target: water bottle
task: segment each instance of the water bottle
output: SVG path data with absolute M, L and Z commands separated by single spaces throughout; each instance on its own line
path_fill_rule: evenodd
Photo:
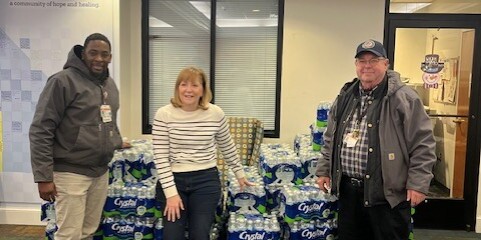
M 112 165 L 112 174 L 113 178 L 112 183 L 115 184 L 123 184 L 124 167 L 124 163 L 123 160 L 120 160 L 118 159 L 114 161 Z
M 138 149 L 133 148 L 125 151 L 124 155 L 126 159 L 125 163 L 124 161 L 125 167 L 125 173 L 124 178 L 126 183 L 127 182 L 134 183 L 141 179 L 141 172 L 139 158 Z
M 328 114 L 330 107 L 330 103 L 326 101 L 321 101 L 317 108 L 317 117 L 316 126 L 322 128 L 327 126 Z
M 46 222 L 50 221 L 54 221 L 54 223 L 56 219 L 55 210 L 55 204 L 54 202 L 44 201 L 41 206 L 41 221 Z
M 261 219 L 255 219 L 254 222 L 254 228 L 256 231 L 260 231 L 264 230 L 264 225 Z
M 323 133 L 322 129 L 318 128 L 319 127 L 314 127 L 312 131 L 312 150 L 315 151 L 320 151 L 322 146 L 324 145 L 323 136 L 324 133 Z
M 54 235 L 57 230 L 57 226 L 55 222 L 53 221 L 48 221 L 47 225 L 46 226 L 46 232 L 45 230 L 46 236 L 46 240 L 54 240 Z
M 155 222 L 154 231 L 154 240 L 162 240 L 163 238 L 163 225 L 162 218 L 158 218 L 156 224 Z

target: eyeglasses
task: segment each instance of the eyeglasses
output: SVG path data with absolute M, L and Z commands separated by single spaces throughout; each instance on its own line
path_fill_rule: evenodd
M 377 65 L 380 61 L 385 60 L 387 59 L 385 58 L 380 57 L 378 58 L 373 58 L 368 60 L 366 59 L 356 59 L 356 64 L 360 66 L 367 66 L 368 64 L 372 66 L 373 66 Z

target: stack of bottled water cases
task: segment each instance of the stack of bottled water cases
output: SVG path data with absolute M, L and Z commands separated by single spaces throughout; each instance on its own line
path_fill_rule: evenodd
M 275 213 L 271 214 L 243 214 L 239 213 L 231 212 L 229 216 L 228 227 L 228 240 L 260 240 L 277 239 L 281 239 L 281 231 L 279 223 L 277 217 Z
M 155 199 L 155 190 L 157 179 L 156 169 L 153 160 L 153 153 L 151 141 L 145 140 L 133 140 L 131 143 L 132 147 L 127 149 L 116 150 L 113 158 L 109 164 L 109 184 L 107 200 L 104 206 L 102 227 L 103 239 L 162 239 L 162 231 L 163 227 L 161 215 L 158 204 Z
M 279 211 L 284 232 L 285 239 L 334 239 L 337 235 L 337 220 L 338 202 L 335 196 L 323 192 L 314 184 L 307 183 L 300 186 L 286 186 L 281 190 L 280 197 L 281 201 Z
M 312 125 L 311 124 L 312 146 L 312 150 L 316 151 L 320 151 L 322 147 L 324 144 L 323 135 L 327 127 L 328 117 L 329 111 L 331 107 L 331 102 L 325 101 L 321 101 L 317 108 L 317 112 L 316 123 Z
M 115 150 L 113 158 L 109 164 L 109 184 L 120 183 L 134 183 L 143 182 L 156 183 L 157 177 L 153 155 L 152 142 L 149 140 L 132 140 L 131 143 L 132 147 L 130 148 Z
M 45 236 L 44 240 L 54 240 L 55 238 L 55 234 L 58 229 L 56 222 L 55 203 L 56 202 L 44 201 L 43 201 L 41 205 L 41 220 L 42 222 L 46 222 Z M 92 239 L 95 240 L 99 240 L 104 239 L 102 235 L 103 233 L 101 227 L 99 226 L 98 230 L 97 230 Z
M 280 191 L 283 186 L 291 186 L 303 184 L 305 182 L 315 182 L 317 178 L 315 174 L 319 153 L 309 149 L 299 148 L 297 152 L 293 150 L 286 144 L 263 144 L 261 147 L 261 152 L 259 160 L 260 171 L 266 187 L 267 199 L 267 209 L 277 210 L 279 206 L 279 195 Z
M 294 151 L 298 156 L 301 151 L 305 151 L 312 150 L 312 134 L 297 134 L 294 139 L 294 145 L 293 143 Z
M 298 221 L 308 222 L 311 220 L 330 220 L 337 219 L 337 198 L 330 194 L 325 193 L 319 189 L 316 185 L 306 183 L 305 185 L 295 186 L 284 186 L 280 193 L 280 200 L 281 202 L 279 210 L 280 215 L 285 223 L 291 223 Z
M 245 186 L 242 192 L 235 175 L 231 170 L 228 171 L 227 176 L 227 200 L 227 209 L 231 212 L 236 212 L 244 214 L 259 214 L 266 213 L 266 193 L 264 185 L 262 178 L 259 174 L 255 166 L 244 166 L 244 170 L 246 177 L 248 181 L 254 184 L 253 186 Z
M 302 166 L 301 169 L 301 177 L 303 180 L 303 182 L 307 182 L 314 183 L 317 179 L 315 174 L 318 160 L 321 156 L 320 152 L 312 150 L 312 138 L 310 134 L 297 134 L 294 140 L 294 151 L 299 157 Z
M 337 239 L 337 222 L 330 220 L 325 221 L 317 220 L 312 220 L 308 222 L 296 222 L 289 224 L 284 227 L 283 238 L 281 239 L 290 240 L 333 240 Z
M 317 168 L 317 164 L 321 156 L 320 152 L 316 152 L 311 150 L 304 150 L 306 151 L 301 150 L 298 154 L 299 158 L 301 162 L 301 177 L 303 181 L 303 183 L 316 183 L 317 179 L 316 172 Z
M 221 198 L 219 200 L 215 213 L 215 219 L 213 225 L 211 226 L 210 233 L 210 240 L 224 239 L 223 237 L 225 233 L 225 230 L 226 222 L 228 218 L 228 213 L 226 210 L 226 193 L 225 188 L 222 192 Z
M 210 230 L 210 233 L 209 240 L 211 240 L 226 239 L 222 237 L 221 239 L 221 236 L 223 236 L 223 231 L 225 224 L 225 222 L 215 222 L 212 226 Z M 224 218 L 227 219 L 227 218 L 228 217 Z
M 55 210 L 55 206 L 54 202 L 44 201 L 41 206 L 41 221 L 47 223 L 45 231 L 45 240 L 52 240 L 54 239 L 54 235 L 57 230 L 56 219 Z
M 301 167 L 301 163 L 299 158 L 295 152 L 286 144 L 262 144 L 260 149 L 259 168 L 265 184 L 270 185 L 272 184 L 276 186 L 289 185 L 296 185 L 302 183 L 302 179 L 300 171 Z

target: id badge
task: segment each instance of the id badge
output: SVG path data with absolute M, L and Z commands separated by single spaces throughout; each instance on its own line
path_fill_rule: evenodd
M 344 143 L 346 143 L 346 147 L 351 148 L 356 146 L 356 142 L 357 143 L 359 138 L 352 133 L 348 133 L 344 139 Z
M 100 110 L 102 121 L 105 123 L 111 122 L 112 120 L 112 114 L 110 105 L 101 105 Z

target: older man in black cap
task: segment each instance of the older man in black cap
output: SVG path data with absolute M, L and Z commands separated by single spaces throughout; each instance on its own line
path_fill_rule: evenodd
M 410 208 L 425 200 L 433 174 L 432 169 L 436 160 L 434 139 L 430 120 L 424 109 L 423 104 L 416 92 L 401 82 L 399 73 L 389 70 L 389 61 L 383 45 L 379 41 L 369 40 L 358 45 L 355 57 L 357 78 L 345 84 L 330 110 L 327 129 L 324 135 L 325 144 L 322 153 L 323 157 L 318 162 L 317 174 L 319 187 L 324 191 L 331 188 L 333 193 L 339 197 L 339 240 L 352 239 L 404 240 L 408 239 L 410 222 Z

